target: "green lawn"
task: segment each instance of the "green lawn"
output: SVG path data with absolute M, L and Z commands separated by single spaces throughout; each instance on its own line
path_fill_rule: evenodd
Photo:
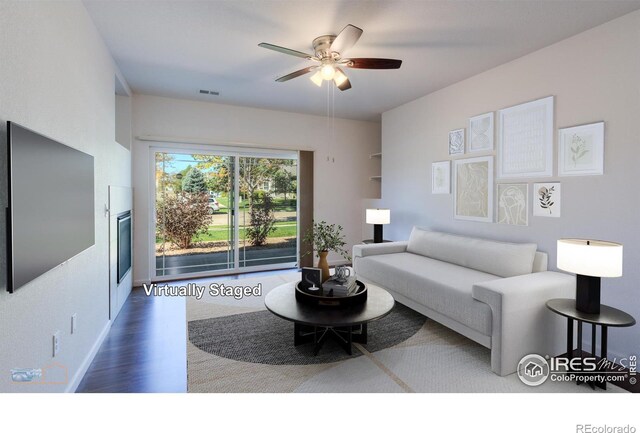
M 194 241 L 224 241 L 229 239 L 228 231 L 228 226 L 209 226 L 207 233 L 194 237 Z M 270 238 L 277 237 L 295 237 L 297 234 L 297 225 L 295 224 L 284 222 L 280 222 L 275 225 L 276 229 L 269 236 Z M 245 228 L 240 226 L 239 235 L 242 240 L 245 236 Z M 163 241 L 158 236 L 156 239 L 156 243 L 160 243 Z
M 205 234 L 201 235 L 196 238 L 200 241 L 221 241 L 228 240 L 228 230 L 210 230 Z M 269 237 L 295 237 L 297 234 L 297 225 L 284 226 L 280 226 L 276 225 L 276 230 L 270 233 Z M 242 240 L 245 236 L 245 230 L 242 226 L 239 231 L 239 235 Z
M 274 198 L 273 201 L 274 207 L 274 211 L 278 212 L 279 211 L 295 212 L 297 210 L 296 205 L 296 200 L 288 198 L 286 201 L 282 198 Z M 229 209 L 229 197 L 218 197 L 217 199 L 222 208 L 215 213 L 228 213 Z M 239 212 L 248 211 L 248 200 L 243 200 L 239 205 Z

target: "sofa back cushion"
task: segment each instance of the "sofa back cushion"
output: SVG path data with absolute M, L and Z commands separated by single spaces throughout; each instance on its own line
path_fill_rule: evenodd
M 451 263 L 502 277 L 509 277 L 532 273 L 533 266 L 537 245 L 532 243 L 526 243 L 518 244 L 487 240 L 431 231 L 414 227 L 410 236 L 407 248 L 408 252 Z

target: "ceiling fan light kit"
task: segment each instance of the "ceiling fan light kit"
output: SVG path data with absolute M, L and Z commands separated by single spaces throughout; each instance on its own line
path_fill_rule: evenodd
M 341 69 L 337 68 L 336 67 L 333 79 L 334 83 L 339 87 L 343 85 L 348 79 L 346 75 Z
M 310 77 L 310 80 L 319 87 L 321 87 L 324 80 L 320 71 L 318 71 Z
M 353 25 L 349 24 L 337 35 L 325 35 L 315 38 L 312 43 L 315 55 L 313 55 L 267 43 L 260 43 L 259 47 L 302 58 L 319 64 L 299 70 L 278 78 L 276 82 L 283 82 L 311 72 L 315 72 L 310 78 L 313 83 L 321 88 L 323 81 L 332 81 L 342 91 L 347 90 L 352 87 L 348 77 L 340 67 L 364 69 L 399 69 L 403 61 L 394 59 L 362 58 L 343 58 L 342 54 L 356 43 L 364 31 Z
M 332 64 L 324 64 L 320 70 L 323 79 L 329 81 L 333 79 L 335 75 L 335 70 Z

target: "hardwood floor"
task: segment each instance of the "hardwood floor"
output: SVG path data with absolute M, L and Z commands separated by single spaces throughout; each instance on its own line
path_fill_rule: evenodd
M 80 393 L 125 393 L 186 392 L 187 388 L 186 339 L 187 341 L 185 299 L 153 296 L 147 297 L 142 288 L 134 288 L 118 316 L 115 320 L 107 337 L 76 391 Z M 297 272 L 297 268 L 212 278 L 207 278 L 208 281 L 238 279 L 279 274 L 285 272 Z

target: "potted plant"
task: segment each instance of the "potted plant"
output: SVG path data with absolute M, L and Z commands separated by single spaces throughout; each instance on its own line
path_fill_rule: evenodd
M 327 256 L 330 251 L 338 253 L 347 260 L 351 259 L 348 253 L 344 248 L 345 243 L 344 236 L 342 233 L 343 227 L 339 225 L 332 224 L 322 221 L 318 223 L 314 221 L 311 229 L 307 231 L 303 239 L 304 242 L 311 244 L 319 259 L 317 267 L 322 269 L 322 282 L 326 281 L 330 276 Z

